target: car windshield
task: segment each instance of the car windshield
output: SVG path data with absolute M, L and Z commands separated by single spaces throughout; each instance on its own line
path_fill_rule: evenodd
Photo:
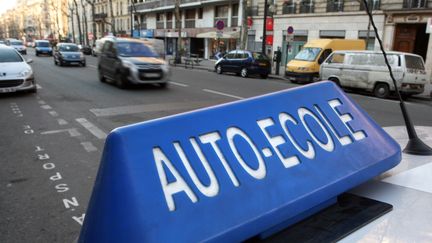
M 319 48 L 313 48 L 308 47 L 304 48 L 296 55 L 294 59 L 296 60 L 307 61 L 314 61 L 317 57 L 321 51 L 323 49 Z
M 36 46 L 39 47 L 50 47 L 50 46 L 48 42 L 36 42 Z
M 59 47 L 59 51 L 64 52 L 78 52 L 79 50 L 78 46 L 74 45 L 60 45 Z
M 119 56 L 126 57 L 158 57 L 158 55 L 152 48 L 148 46 L 143 43 L 137 42 L 118 42 L 117 45 L 117 49 Z
M 23 62 L 23 60 L 21 56 L 14 50 L 8 49 L 0 49 L 0 63 L 15 62 Z
M 23 42 L 21 41 L 11 41 L 11 43 L 10 41 L 11 45 L 23 45 Z
M 259 60 L 268 60 L 268 57 L 262 53 L 258 52 L 253 52 L 252 54 L 254 59 Z

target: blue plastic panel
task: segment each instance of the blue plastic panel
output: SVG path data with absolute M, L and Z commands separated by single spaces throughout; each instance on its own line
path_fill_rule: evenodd
M 301 214 L 361 183 L 374 177 L 398 164 L 402 158 L 399 145 L 390 137 L 363 111 L 336 86 L 328 81 L 178 115 L 118 128 L 108 136 L 98 174 L 79 241 L 84 242 L 196 242 L 200 241 L 233 242 L 247 239 Z

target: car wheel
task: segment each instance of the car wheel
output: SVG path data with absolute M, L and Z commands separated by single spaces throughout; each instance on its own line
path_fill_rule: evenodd
M 167 88 L 168 86 L 168 82 L 164 82 L 166 83 L 159 83 L 158 85 L 162 88 Z
M 98 72 L 99 81 L 104 83 L 105 81 L 106 83 L 106 79 L 104 75 L 103 74 L 102 70 L 101 70 L 99 67 Z
M 121 89 L 126 89 L 128 85 L 127 81 L 124 79 L 120 72 L 117 72 L 115 76 L 115 80 L 116 86 L 120 88 Z
M 260 76 L 262 79 L 266 79 L 268 76 L 268 74 L 260 74 Z
M 333 82 L 334 83 L 338 86 L 341 87 L 339 79 L 332 77 L 333 78 L 329 78 L 328 80 Z
M 217 65 L 216 68 L 216 73 L 221 74 L 223 73 L 221 65 Z
M 34 54 L 37 56 L 39 56 L 39 53 L 37 52 Z
M 240 74 L 243 78 L 246 78 L 248 76 L 248 72 L 247 68 L 242 68 Z
M 86 62 L 82 62 L 81 65 L 82 67 L 86 67 Z
M 379 98 L 387 98 L 389 95 L 390 94 L 390 90 L 388 84 L 382 83 L 377 83 L 374 89 L 374 95 Z

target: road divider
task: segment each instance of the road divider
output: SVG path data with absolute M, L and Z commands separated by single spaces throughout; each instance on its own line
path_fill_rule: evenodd
M 80 236 L 79 242 L 236 242 L 243 241 L 260 234 L 267 235 L 296 222 L 334 202 L 338 195 L 382 173 L 398 164 L 401 159 L 400 146 L 336 85 L 330 82 L 322 82 L 301 87 L 243 100 L 115 129 L 107 138 L 99 170 Z

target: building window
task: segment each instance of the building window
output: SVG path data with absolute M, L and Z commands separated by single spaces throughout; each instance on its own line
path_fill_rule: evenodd
M 166 15 L 166 28 L 168 29 L 172 29 L 173 27 L 173 12 L 167 12 Z
M 202 19 L 203 17 L 203 8 L 199 8 L 198 11 L 198 19 Z
M 164 14 L 162 13 L 157 13 L 156 16 L 156 29 L 164 29 Z
M 285 1 L 282 6 L 282 14 L 295 14 L 296 12 L 296 3 L 295 3 L 291 0 L 287 0 L 289 1 Z
M 247 10 L 247 16 L 258 16 L 258 10 L 259 10 L 258 6 L 248 6 L 246 12 Z
M 229 6 L 227 5 L 222 5 L 220 6 L 216 6 L 215 9 L 215 20 L 214 22 L 216 26 L 216 22 L 220 20 L 224 22 L 225 26 L 227 26 L 228 20 L 228 12 Z
M 369 9 L 374 10 L 379 10 L 380 8 L 380 2 L 382 1 L 378 0 L 369 0 L 367 1 L 369 8 Z M 363 1 L 364 0 L 360 1 L 360 11 L 364 11 L 366 9 Z
M 312 0 L 302 0 L 300 3 L 300 7 L 299 12 L 302 13 L 314 13 L 314 1 Z
M 345 30 L 320 30 L 320 38 L 329 38 L 344 39 L 345 37 Z
M 232 14 L 231 23 L 231 27 L 237 27 L 238 25 L 238 16 L 239 8 L 239 4 L 233 4 L 232 7 Z
M 404 0 L 403 4 L 403 8 L 427 8 L 427 0 Z
M 327 12 L 342 12 L 343 10 L 344 3 L 343 0 L 328 0 L 327 3 Z
M 185 16 L 185 28 L 195 28 L 195 16 L 196 14 L 195 9 L 188 9 L 187 11 L 186 9 Z

